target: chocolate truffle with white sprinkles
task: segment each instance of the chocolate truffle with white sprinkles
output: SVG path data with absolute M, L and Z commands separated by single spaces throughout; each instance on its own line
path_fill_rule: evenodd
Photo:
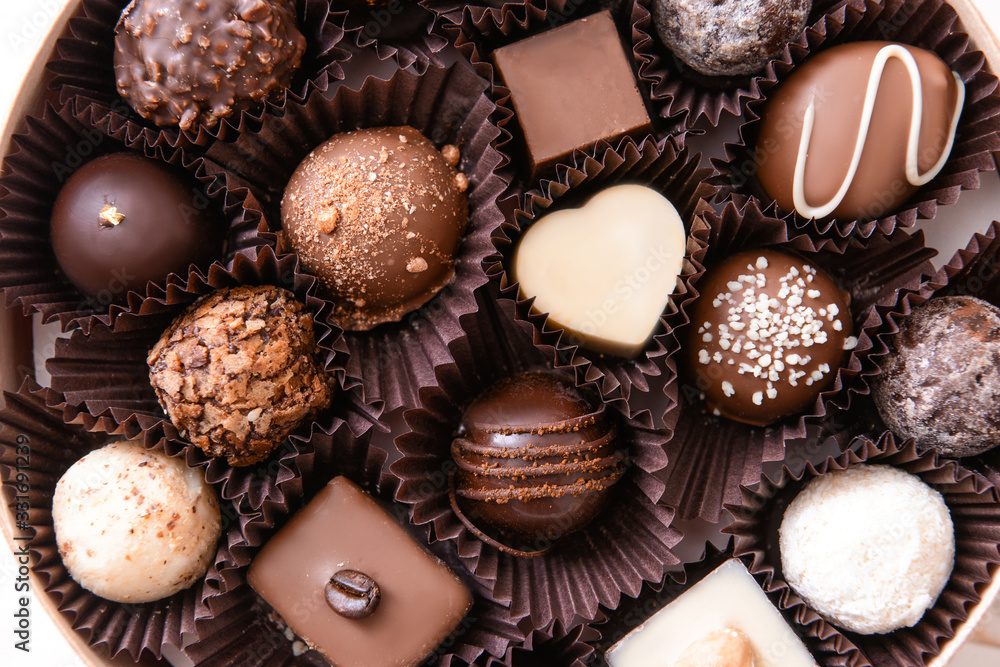
M 847 351 L 858 343 L 853 336 L 848 296 L 825 273 L 794 256 L 768 249 L 748 251 L 733 255 L 710 270 L 697 285 L 700 296 L 693 306 L 691 335 L 688 346 L 688 366 L 709 408 L 717 415 L 761 427 L 806 409 L 833 381 Z

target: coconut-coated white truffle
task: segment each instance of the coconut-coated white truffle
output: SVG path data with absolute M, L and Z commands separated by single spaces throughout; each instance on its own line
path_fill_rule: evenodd
M 140 603 L 162 599 L 188 587 L 206 572 L 216 552 L 221 528 L 219 505 L 214 489 L 206 483 L 202 471 L 187 466 L 182 459 L 167 457 L 163 452 L 146 450 L 139 441 L 119 441 L 89 453 L 72 465 L 57 483 L 53 499 L 53 523 L 59 552 L 70 575 L 84 588 L 103 598 L 119 602 Z
M 902 470 L 882 465 L 859 465 L 813 479 L 788 507 L 779 530 L 779 545 L 784 576 L 791 588 L 822 616 L 844 629 L 865 634 L 880 634 L 915 625 L 938 598 L 950 578 L 955 556 L 954 526 L 942 495 L 917 477 Z

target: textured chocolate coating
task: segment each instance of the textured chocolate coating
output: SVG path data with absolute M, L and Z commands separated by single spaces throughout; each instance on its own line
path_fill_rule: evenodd
M 452 280 L 455 270 L 455 256 L 468 221 L 467 178 L 455 168 L 459 160 L 457 148 L 446 145 L 441 153 L 418 130 L 407 126 L 371 128 L 335 135 L 309 154 L 297 168 L 286 187 L 282 202 L 282 221 L 287 240 L 308 271 L 318 276 L 323 294 L 335 303 L 333 318 L 346 330 L 367 330 L 386 322 L 396 321 L 426 303 Z
M 600 140 L 614 142 L 626 135 L 638 138 L 652 132 L 652 125 L 610 12 L 603 11 L 497 49 L 493 54 L 493 61 L 504 84 L 511 92 L 510 100 L 523 136 L 532 180 L 553 169 L 555 164 L 568 161 L 574 150 L 585 150 Z
M 965 296 L 933 298 L 914 310 L 901 324 L 899 333 L 893 340 L 891 353 L 882 364 L 883 372 L 874 383 L 873 395 L 880 414 L 888 427 L 901 438 L 914 438 L 919 448 L 930 448 L 944 455 L 960 457 L 980 454 L 1000 444 L 1000 309 L 982 300 Z
M 795 210 L 805 217 L 873 220 L 893 212 L 918 190 L 921 178 L 914 184 L 906 169 L 911 122 L 915 124 L 913 84 L 904 62 L 895 56 L 887 61 L 875 96 L 868 133 L 862 132 L 867 88 L 879 53 L 891 46 L 901 47 L 912 55 L 919 71 L 921 108 L 919 134 L 914 155 L 919 175 L 932 177 L 943 165 L 951 147 L 965 88 L 935 52 L 887 42 L 856 42 L 837 46 L 812 56 L 771 93 L 761 121 L 756 150 L 762 156 L 757 175 L 763 188 L 786 212 Z M 802 198 L 795 200 L 796 164 L 803 162 Z M 850 170 L 859 138 L 864 141 L 853 179 Z M 804 123 L 810 106 L 815 110 L 812 133 L 805 133 Z M 800 144 L 804 133 L 809 143 L 800 161 Z M 842 184 L 849 183 L 848 189 L 841 194 Z M 832 211 L 817 211 L 828 204 Z
M 499 382 L 476 399 L 464 412 L 460 434 L 452 443 L 452 455 L 458 467 L 454 480 L 457 509 L 481 531 L 498 534 L 503 544 L 526 552 L 579 529 L 595 518 L 609 498 L 613 486 L 622 478 L 626 467 L 626 453 L 619 448 L 617 425 L 603 403 L 595 409 L 570 380 L 554 373 L 538 372 L 519 375 Z
M 812 0 L 653 0 L 653 20 L 661 40 L 680 59 L 697 72 L 710 76 L 750 75 L 758 71 L 770 60 L 779 55 L 786 45 L 802 31 L 812 7 Z
M 269 96 L 277 94 L 289 85 L 306 49 L 306 41 L 296 26 L 295 8 L 293 0 L 133 0 L 123 12 L 116 29 L 114 62 L 118 91 L 140 115 L 161 127 L 178 126 L 183 130 L 197 131 L 198 127 L 213 128 L 219 120 L 235 112 L 262 104 Z
M 458 577 L 442 562 L 417 542 L 378 503 L 345 477 L 335 477 L 272 538 L 252 561 L 246 581 L 272 606 L 293 632 L 337 667 L 414 667 L 422 664 L 459 624 L 472 604 L 472 597 Z M 367 616 L 351 618 L 330 607 L 327 594 L 329 580 L 346 569 L 361 572 L 377 584 L 380 601 Z
M 833 381 L 848 349 L 855 347 L 848 297 L 828 275 L 793 256 L 767 249 L 739 253 L 714 266 L 696 285 L 700 295 L 691 312 L 691 336 L 687 346 L 687 363 L 710 409 L 727 418 L 754 425 L 766 425 L 807 408 Z
M 51 240 L 56 258 L 68 278 L 85 294 L 108 301 L 119 300 L 130 290 L 142 291 L 148 282 L 159 282 L 172 272 L 186 277 L 190 264 L 205 265 L 221 255 L 225 229 L 219 216 L 209 209 L 207 200 L 197 182 L 184 172 L 134 153 L 117 153 L 98 158 L 84 165 L 67 180 L 56 198 L 51 219 Z
M 268 286 L 243 286 L 216 291 L 198 300 L 167 329 L 148 355 L 150 380 L 161 405 L 182 436 L 212 456 L 225 456 L 231 466 L 245 466 L 263 460 L 299 424 L 315 415 L 329 403 L 333 390 L 317 360 L 312 315 L 286 290 Z

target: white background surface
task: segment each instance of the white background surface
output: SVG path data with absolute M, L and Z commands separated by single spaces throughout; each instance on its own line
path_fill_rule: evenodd
M 30 61 L 47 31 L 64 4 L 65 0 L 0 0 L 0 118 L 5 117 Z M 15 594 L 14 587 L 17 567 L 5 545 L 0 542 L 0 667 L 75 667 L 82 664 L 53 625 L 36 604 L 31 604 L 31 654 L 25 654 L 12 648 L 16 639 L 13 635 L 15 602 L 21 594 Z M 964 193 L 959 205 L 945 209 L 932 225 L 926 225 L 930 244 L 943 251 L 937 263 L 946 262 L 958 246 L 964 246 L 971 232 L 985 230 L 991 220 L 1000 216 L 1000 181 L 992 174 L 984 178 L 984 189 L 978 192 Z M 954 667 L 990 667 L 1000 665 L 1000 647 L 992 648 L 983 643 L 967 647 L 954 663 Z M 981 0 L 982 11 L 994 25 L 1000 26 L 1000 0 Z M 1000 639 L 1000 613 L 993 611 L 986 620 L 991 635 Z M 44 593 L 32 591 L 32 598 Z

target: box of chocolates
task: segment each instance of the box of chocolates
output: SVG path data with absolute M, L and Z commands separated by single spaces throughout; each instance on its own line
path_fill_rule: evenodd
M 74 0 L 52 33 L 7 125 L 0 176 L 0 288 L 5 302 L 0 454 L 6 537 L 27 550 L 33 592 L 83 657 L 94 664 L 572 667 L 946 666 L 1000 594 L 1000 351 L 1000 224 L 976 202 L 1000 198 L 994 154 L 1000 151 L 1000 48 L 973 4 L 940 0 L 528 0 L 458 3 L 447 0 Z

